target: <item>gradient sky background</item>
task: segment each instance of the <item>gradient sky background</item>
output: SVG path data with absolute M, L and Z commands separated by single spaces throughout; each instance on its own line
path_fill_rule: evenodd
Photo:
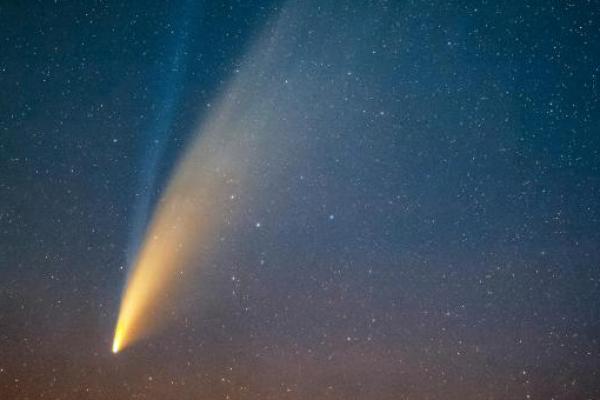
M 108 1 L 4 2 L 0 11 L 0 399 L 599 399 L 600 390 L 600 4 L 595 1 L 551 2 L 295 1 Z M 237 74 L 260 36 L 274 44 L 266 68 L 252 67 L 259 97 L 251 120 L 287 128 L 268 132 L 273 139 L 248 171 L 248 191 L 236 193 L 235 219 L 223 221 L 212 258 L 191 277 L 194 289 L 173 312 L 168 328 L 114 356 L 109 350 L 129 265 L 173 166 Z M 274 21 L 283 21 L 284 29 L 273 29 Z

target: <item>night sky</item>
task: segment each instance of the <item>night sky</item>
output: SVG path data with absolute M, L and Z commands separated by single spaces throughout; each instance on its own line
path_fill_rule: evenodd
M 0 11 L 0 399 L 291 399 L 387 400 L 410 399 L 600 399 L 600 4 L 596 1 L 295 1 L 3 1 Z M 205 233 L 184 238 L 198 256 L 183 266 L 173 288 L 151 296 L 165 301 L 146 316 L 165 323 L 116 355 L 110 349 L 126 284 L 153 217 L 177 172 L 177 165 L 199 142 L 202 179 L 194 190 L 204 193 Z

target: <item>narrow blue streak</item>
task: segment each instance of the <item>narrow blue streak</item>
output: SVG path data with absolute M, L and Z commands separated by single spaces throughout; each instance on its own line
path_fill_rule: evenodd
M 182 8 L 182 21 L 181 26 L 174 38 L 174 52 L 168 70 L 159 79 L 160 85 L 157 91 L 162 101 L 152 125 L 144 135 L 144 141 L 149 143 L 143 156 L 136 191 L 136 203 L 134 207 L 132 224 L 127 255 L 129 265 L 131 265 L 135 258 L 151 215 L 151 209 L 155 199 L 155 192 L 157 184 L 158 166 L 165 150 L 172 124 L 176 114 L 183 88 L 182 84 L 187 70 L 186 55 L 187 44 L 190 32 L 190 23 L 193 1 L 187 0 Z

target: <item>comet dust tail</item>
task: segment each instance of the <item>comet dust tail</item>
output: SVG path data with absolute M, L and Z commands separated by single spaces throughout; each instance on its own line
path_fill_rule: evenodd
M 261 182 L 275 182 L 282 170 L 281 164 L 291 165 L 291 161 L 298 156 L 302 135 L 305 128 L 307 110 L 300 106 L 309 94 L 306 89 L 312 86 L 304 82 L 287 62 L 282 63 L 280 56 L 294 47 L 288 21 L 290 13 L 282 10 L 277 20 L 273 21 L 249 49 L 240 66 L 199 128 L 195 139 L 187 145 L 155 209 L 131 268 L 122 298 L 111 350 L 116 354 L 138 340 L 164 327 L 173 314 L 172 310 L 193 272 L 206 263 L 215 248 L 221 231 L 231 227 L 240 211 L 240 204 L 248 208 L 264 189 Z M 318 88 L 321 83 L 314 82 L 314 87 Z

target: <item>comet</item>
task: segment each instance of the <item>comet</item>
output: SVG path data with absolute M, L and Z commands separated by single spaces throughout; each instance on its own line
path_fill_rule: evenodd
M 258 189 L 259 178 L 274 177 L 273 166 L 281 162 L 280 154 L 290 154 L 293 141 L 287 140 L 294 132 L 289 125 L 297 111 L 297 107 L 290 103 L 290 90 L 294 88 L 287 79 L 295 74 L 278 58 L 290 44 L 285 39 L 288 25 L 281 19 L 282 11 L 279 18 L 270 22 L 243 59 L 229 83 L 221 93 L 205 120 L 199 124 L 193 140 L 187 146 L 175 167 L 154 211 L 131 267 L 122 297 L 111 352 L 118 353 L 132 344 L 164 328 L 192 275 L 207 262 L 214 250 L 220 232 L 227 227 L 240 211 L 240 205 Z M 297 79 L 299 89 L 302 82 Z
M 168 328 L 183 306 L 191 304 L 187 295 L 193 293 L 196 299 L 204 267 L 219 257 L 223 238 L 242 232 L 264 231 L 267 226 L 252 218 L 253 210 L 261 210 L 267 203 L 270 215 L 284 210 L 289 200 L 287 188 L 313 168 L 311 157 L 328 155 L 318 139 L 322 135 L 337 134 L 353 127 L 357 115 L 348 112 L 347 101 L 358 96 L 369 97 L 367 81 L 360 81 L 360 92 L 352 92 L 347 79 L 356 80 L 350 71 L 360 67 L 362 59 L 344 53 L 357 44 L 366 48 L 360 54 L 370 54 L 366 44 L 348 37 L 344 26 L 330 27 L 314 16 L 315 3 L 289 1 L 279 8 L 231 69 L 231 75 L 210 105 L 203 104 L 199 114 L 205 116 L 196 125 L 195 130 L 176 164 L 144 230 L 143 238 L 131 258 L 130 269 L 122 296 L 111 350 L 117 354 L 137 342 Z

